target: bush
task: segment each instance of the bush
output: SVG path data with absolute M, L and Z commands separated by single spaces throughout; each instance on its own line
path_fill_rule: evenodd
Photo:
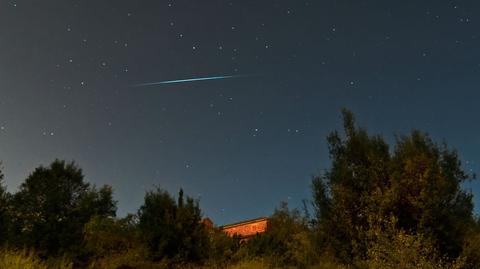
M 144 203 L 139 210 L 138 214 L 139 220 L 138 226 L 142 239 L 146 244 L 149 251 L 149 258 L 154 261 L 158 261 L 166 259 L 172 260 L 175 263 L 188 262 L 199 263 L 204 261 L 208 256 L 208 234 L 206 229 L 201 222 L 202 217 L 198 202 L 190 197 L 184 198 L 182 189 L 180 190 L 177 202 L 167 191 L 158 188 L 154 191 L 148 192 L 145 196 Z
M 85 250 L 95 259 L 109 256 L 122 255 L 123 253 L 132 252 L 133 249 L 142 249 L 143 247 L 140 241 L 134 221 L 134 216 L 128 216 L 123 219 L 118 219 L 110 217 L 95 216 L 84 226 L 84 238 Z
M 302 216 L 298 210 L 289 210 L 287 203 L 283 203 L 275 211 L 269 221 L 269 226 L 267 232 L 250 239 L 245 246 L 240 249 L 238 256 L 249 259 L 260 257 L 271 262 L 271 266 L 295 266 L 295 268 L 306 268 L 307 266 L 315 263 L 317 259 L 317 251 L 312 240 L 312 234 L 307 224 L 307 220 Z
M 460 259 L 463 263 L 463 268 L 468 269 L 480 269 L 480 232 L 475 232 L 477 233 L 473 233 L 467 238 L 463 248 L 463 251 L 460 257 Z
M 221 267 L 235 260 L 235 255 L 240 247 L 240 239 L 236 237 L 233 238 L 216 228 L 209 231 L 209 247 L 208 251 L 209 255 L 208 264 L 213 267 Z

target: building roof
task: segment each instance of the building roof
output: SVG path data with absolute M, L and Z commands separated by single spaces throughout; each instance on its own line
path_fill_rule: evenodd
M 244 221 L 234 223 L 225 225 L 218 227 L 221 229 L 225 229 L 232 228 L 237 226 L 241 226 L 249 224 L 268 220 L 270 218 L 266 217 L 259 217 L 261 218 L 257 218 Z

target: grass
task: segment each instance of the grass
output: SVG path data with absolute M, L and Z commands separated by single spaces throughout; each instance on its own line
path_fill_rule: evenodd
M 46 261 L 40 259 L 33 251 L 21 250 L 0 250 L 0 269 L 73 269 L 72 263 L 66 258 L 49 259 Z M 129 254 L 108 257 L 91 263 L 86 269 L 114 269 L 123 268 L 146 269 L 164 269 L 171 268 L 166 261 L 153 263 L 143 259 L 136 253 L 127 253 Z M 293 269 L 297 267 L 274 267 L 271 260 L 259 258 L 252 259 L 245 259 L 233 264 L 225 265 L 195 266 L 197 265 L 181 265 L 175 266 L 175 269 Z M 462 268 L 479 268 L 477 267 L 464 267 L 460 262 L 447 265 L 447 264 L 440 266 L 440 264 L 428 262 L 424 264 L 420 263 L 416 260 L 412 263 L 408 263 L 408 257 L 403 257 L 407 259 L 400 262 L 394 259 L 395 263 L 389 263 L 385 261 L 381 263 L 373 261 L 368 261 L 359 268 L 378 269 L 402 268 L 407 269 L 426 268 L 430 269 L 445 268 L 453 269 Z M 345 269 L 352 268 L 334 262 L 328 259 L 323 259 L 315 266 L 302 267 L 302 269 Z M 405 255 L 409 257 L 415 255 Z
M 65 258 L 48 261 L 43 261 L 36 256 L 33 252 L 25 250 L 20 251 L 12 250 L 2 250 L 0 253 L 0 268 L 17 269 L 72 269 L 72 263 Z

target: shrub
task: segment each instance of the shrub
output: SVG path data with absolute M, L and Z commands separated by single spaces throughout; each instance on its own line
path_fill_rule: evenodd
M 257 236 L 248 241 L 246 245 L 240 250 L 239 255 L 244 257 L 251 258 L 261 257 L 270 262 L 272 266 L 294 266 L 297 268 L 306 268 L 307 266 L 315 263 L 317 258 L 317 252 L 312 240 L 312 234 L 307 224 L 307 220 L 302 216 L 298 210 L 289 210 L 287 203 L 283 203 L 275 211 L 270 220 L 268 229 L 266 233 Z
M 396 268 L 401 269 L 412 269 L 416 268 L 425 269 L 434 269 L 449 268 L 449 264 L 443 260 L 438 251 L 434 246 L 431 239 L 426 237 L 421 234 L 409 233 L 401 229 L 396 228 L 397 223 L 396 219 L 392 217 L 389 221 L 385 221 L 371 224 L 371 228 L 368 233 L 369 238 L 368 247 L 368 255 L 366 261 L 357 260 L 357 263 L 363 267 L 371 269 Z
M 461 253 L 460 259 L 463 264 L 462 268 L 469 269 L 480 269 L 480 232 L 475 232 L 477 233 L 472 233 L 466 240 L 464 245 L 462 255 Z
M 209 255 L 208 264 L 213 267 L 221 267 L 235 260 L 235 255 L 240 247 L 240 239 L 236 237 L 231 237 L 226 234 L 218 229 L 214 228 L 209 231 L 209 235 L 208 254 Z
M 206 251 L 208 248 L 208 233 L 201 221 L 201 212 L 198 202 L 190 197 L 184 198 L 182 189 L 180 190 L 177 202 L 168 192 L 159 188 L 146 194 L 144 203 L 139 210 L 138 214 L 139 218 L 139 228 L 142 238 L 145 242 L 149 251 L 149 257 L 154 261 L 159 261 L 164 259 L 168 259 L 177 262 L 203 262 L 208 256 Z
M 95 216 L 84 226 L 84 242 L 86 251 L 94 258 L 101 258 L 109 256 L 121 255 L 124 253 L 130 252 L 135 248 L 140 249 L 142 248 L 134 221 L 134 217 L 130 215 L 123 219 L 118 219 L 110 217 Z

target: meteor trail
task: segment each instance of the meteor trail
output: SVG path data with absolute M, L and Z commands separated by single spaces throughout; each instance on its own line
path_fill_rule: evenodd
M 216 80 L 230 79 L 231 78 L 245 77 L 245 75 L 228 75 L 224 76 L 220 76 L 206 77 L 194 78 L 184 79 L 174 80 L 162 81 L 158 82 L 144 83 L 133 85 L 133 87 L 140 87 L 149 86 L 160 85 L 171 84 L 184 83 L 201 81 Z

